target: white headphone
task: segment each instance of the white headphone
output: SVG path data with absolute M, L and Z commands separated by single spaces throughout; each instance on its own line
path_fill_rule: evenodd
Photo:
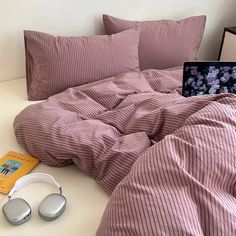
M 8 202 L 3 205 L 2 209 L 3 213 L 7 220 L 13 225 L 19 225 L 25 222 L 30 219 L 31 215 L 31 208 L 29 204 L 25 200 L 21 198 L 12 198 L 13 193 L 18 191 L 25 186 L 32 183 L 47 183 L 54 186 L 58 188 L 60 193 L 54 193 L 47 196 L 41 201 L 39 205 L 38 212 L 41 218 L 45 220 L 50 221 L 54 220 L 60 216 L 64 211 L 66 206 L 67 200 L 62 194 L 62 188 L 56 180 L 50 175 L 43 173 L 33 173 L 24 176 L 17 180 L 14 186 L 8 195 Z

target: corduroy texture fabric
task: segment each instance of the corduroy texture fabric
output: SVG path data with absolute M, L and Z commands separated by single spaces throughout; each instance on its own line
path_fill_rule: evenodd
M 216 236 L 223 235 L 232 236 L 236 235 L 236 95 L 230 94 L 228 95 L 217 95 L 214 102 L 209 102 L 213 97 L 206 96 L 205 101 L 209 100 L 200 110 L 195 112 L 184 121 L 179 129 L 167 136 L 150 148 L 137 159 L 127 177 L 116 187 L 109 201 L 97 232 L 97 236 L 122 236 L 126 235 L 135 236 L 154 236 L 158 235 L 179 236 L 187 235 L 202 236 Z M 182 119 L 180 114 L 175 117 L 177 123 Z
M 164 122 L 158 119 L 159 113 L 158 106 L 163 103 L 171 103 L 179 98 L 184 100 L 185 98 L 175 93 L 166 96 L 162 98 L 163 94 L 157 93 L 155 91 L 163 91 L 170 92 L 175 90 L 181 84 L 182 72 L 182 67 L 165 71 L 157 71 L 153 70 L 142 72 L 134 72 L 126 73 L 110 78 L 83 85 L 78 87 L 70 88 L 63 92 L 50 97 L 47 101 L 27 107 L 16 118 L 14 123 L 15 133 L 18 141 L 30 154 L 38 157 L 44 163 L 51 166 L 63 166 L 73 162 L 82 170 L 96 179 L 107 192 L 111 193 L 115 187 L 129 172 L 131 167 L 140 154 L 152 144 L 149 135 L 153 138 L 155 119 L 160 124 Z M 164 131 L 159 133 L 165 135 Z
M 83 37 L 56 37 L 49 34 L 33 31 L 24 31 L 25 44 L 26 64 L 27 90 L 29 100 L 38 100 L 45 99 L 52 95 L 56 94 L 70 87 L 76 86 L 107 78 L 122 73 L 134 71 L 139 71 L 138 45 L 140 32 L 132 29 L 110 36 L 102 35 Z
M 132 28 L 141 29 L 139 48 L 140 70 L 151 69 L 164 69 L 183 65 L 184 61 L 191 60 L 195 60 L 203 35 L 205 27 L 206 17 L 204 16 L 195 16 L 177 21 L 168 20 L 150 21 L 130 21 L 103 14 L 103 20 L 106 34 L 111 34 Z
M 39 157 L 45 164 L 58 167 L 74 163 L 82 170 L 97 180 L 101 187 L 112 195 L 98 230 L 98 235 L 138 235 L 235 235 L 236 229 L 236 139 L 236 95 L 231 94 L 208 95 L 185 98 L 179 94 L 182 76 L 182 68 L 174 68 L 163 71 L 149 70 L 141 72 L 132 72 L 70 89 L 51 97 L 47 101 L 27 107 L 15 118 L 14 127 L 17 140 L 31 155 Z

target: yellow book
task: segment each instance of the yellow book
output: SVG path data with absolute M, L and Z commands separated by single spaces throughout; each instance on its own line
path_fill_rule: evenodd
M 9 192 L 19 178 L 29 173 L 39 162 L 37 158 L 19 153 L 11 151 L 8 152 L 8 153 L 3 156 L 0 160 L 0 192 L 6 194 Z

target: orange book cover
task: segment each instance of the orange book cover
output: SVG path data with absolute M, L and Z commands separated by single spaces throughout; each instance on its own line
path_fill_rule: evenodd
M 37 158 L 27 155 L 11 151 L 10 151 L 2 157 L 0 159 L 0 192 L 6 194 L 10 191 L 16 181 L 23 176 L 29 173 L 39 162 Z

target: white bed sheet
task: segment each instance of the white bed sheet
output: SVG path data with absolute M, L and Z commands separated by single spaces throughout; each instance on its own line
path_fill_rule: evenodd
M 54 176 L 56 180 L 60 183 L 63 188 L 63 193 L 67 198 L 68 202 L 67 207 L 63 215 L 53 222 L 42 221 L 38 215 L 37 208 L 39 203 L 46 195 L 56 191 L 53 187 L 46 184 L 40 183 L 29 185 L 25 187 L 13 196 L 24 198 L 27 202 L 28 201 L 32 208 L 32 216 L 30 220 L 24 224 L 19 226 L 11 226 L 5 219 L 0 211 L 0 236 L 31 235 L 37 236 L 48 235 L 53 235 L 60 236 L 64 235 L 73 236 L 77 235 L 86 236 L 91 236 L 95 235 L 98 226 L 109 197 L 98 185 L 94 180 L 83 173 L 73 165 L 61 168 L 54 168 L 46 166 L 40 163 L 32 172 L 43 172 Z M 36 102 L 27 101 L 26 91 L 25 78 L 14 80 L 4 82 L 0 82 L 0 157 L 10 150 L 26 153 L 19 145 L 16 140 L 12 124 L 15 116 L 25 107 Z M 7 197 L 0 193 L 0 208 L 7 201 Z

